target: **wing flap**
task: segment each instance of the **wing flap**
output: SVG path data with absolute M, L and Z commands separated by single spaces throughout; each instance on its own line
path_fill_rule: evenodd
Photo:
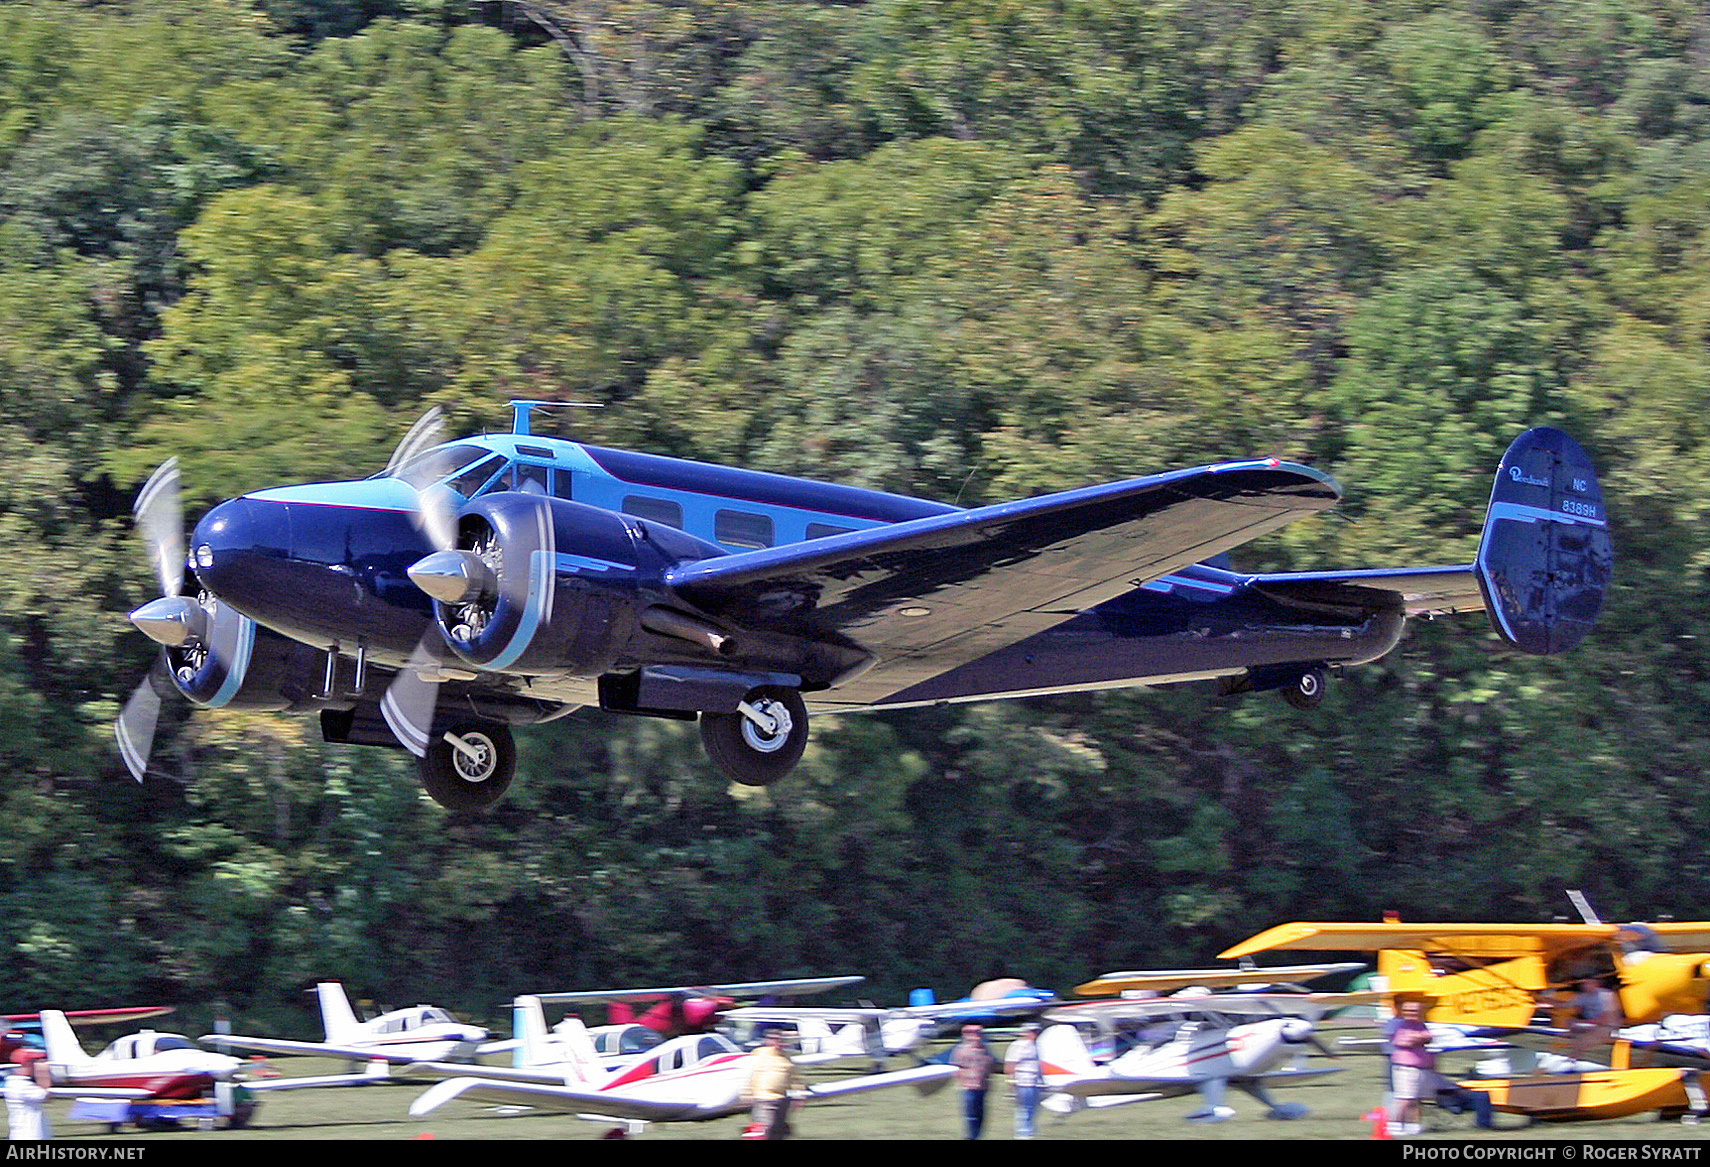
M 1310 601 L 1324 589 L 1354 587 L 1392 593 L 1398 597 L 1408 617 L 1480 611 L 1485 610 L 1485 601 L 1471 565 L 1456 566 L 1264 574 L 1251 577 L 1248 582 L 1256 588 L 1290 602 Z

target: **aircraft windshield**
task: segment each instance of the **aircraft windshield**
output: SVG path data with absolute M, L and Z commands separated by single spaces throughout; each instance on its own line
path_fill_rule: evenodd
M 498 457 L 482 447 L 465 444 L 455 444 L 430 449 L 401 467 L 394 475 L 419 489 L 440 481 L 488 456 Z M 384 472 L 373 477 L 386 477 Z

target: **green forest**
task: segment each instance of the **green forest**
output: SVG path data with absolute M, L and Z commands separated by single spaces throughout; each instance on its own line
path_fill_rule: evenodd
M 1231 942 L 1288 918 L 1551 919 L 1577 886 L 1608 919 L 1710 916 L 1710 675 L 1704 519 L 1710 504 L 1710 12 L 1692 0 L 29 0 L 0 0 L 0 439 L 16 459 L 0 485 L 0 698 L 0 915 L 12 1010 L 174 1002 L 284 1024 L 307 1012 L 304 986 L 334 976 L 370 998 L 489 1012 L 518 992 L 864 972 L 882 1002 L 926 984 L 947 996 L 998 973 L 1062 988 L 1108 969 L 1197 965 Z M 560 423 L 573 438 L 975 505 L 1237 457 L 1277 455 L 1336 474 L 1345 502 L 1247 549 L 1237 566 L 1271 571 L 1469 562 L 1498 458 L 1518 431 L 1546 423 L 1574 432 L 1601 468 L 1616 541 L 1616 581 L 1598 628 L 1561 657 L 1522 657 L 1473 616 L 1415 624 L 1396 653 L 1335 678 L 1318 710 L 1188 685 L 821 719 L 797 773 L 769 790 L 730 787 L 704 760 L 693 725 L 585 710 L 520 735 L 520 774 L 507 799 L 484 816 L 451 816 L 421 794 L 406 753 L 323 746 L 313 719 L 169 709 L 156 759 L 169 776 L 132 783 L 113 744 L 112 721 L 153 658 L 123 614 L 157 593 L 129 508 L 153 466 L 179 456 L 191 514 L 244 490 L 374 473 L 415 416 L 438 404 L 461 433 L 505 426 L 510 397 L 603 402 Z

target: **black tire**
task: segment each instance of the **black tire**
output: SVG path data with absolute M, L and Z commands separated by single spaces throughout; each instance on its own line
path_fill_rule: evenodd
M 421 785 L 435 801 L 449 810 L 463 812 L 485 810 L 503 797 L 515 773 L 516 757 L 514 738 L 509 727 L 503 723 L 476 721 L 454 725 L 449 732 L 474 746 L 482 755 L 476 762 L 447 742 L 442 734 L 430 741 L 426 754 L 417 761 Z
M 1281 690 L 1284 700 L 1297 709 L 1308 710 L 1317 708 L 1323 698 L 1326 686 L 1326 675 L 1322 669 L 1311 669 L 1302 673 L 1296 681 Z
M 792 689 L 768 686 L 752 690 L 744 700 L 764 711 L 781 717 L 787 723 L 778 735 L 766 735 L 742 713 L 703 713 L 700 719 L 701 735 L 708 756 L 719 769 L 740 785 L 769 786 L 788 774 L 799 761 L 804 751 L 808 732 L 808 721 L 804 703 L 799 693 Z

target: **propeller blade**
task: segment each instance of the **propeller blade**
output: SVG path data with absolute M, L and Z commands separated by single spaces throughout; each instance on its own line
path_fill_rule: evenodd
M 416 524 L 438 552 L 443 552 L 455 549 L 457 535 L 457 515 L 460 499 L 451 488 L 443 484 L 434 484 L 419 490 L 417 496 Z
M 1309 1043 L 1315 1047 L 1320 1053 L 1329 1058 L 1335 1059 L 1339 1059 L 1340 1055 L 1333 1050 L 1315 1033 L 1308 1038 Z
M 444 418 L 440 407 L 434 406 L 427 410 L 412 426 L 395 448 L 385 469 L 386 476 L 396 476 L 398 470 L 425 451 L 443 442 Z
M 429 647 L 429 641 L 424 638 L 405 667 L 397 673 L 381 700 L 380 709 L 384 719 L 394 735 L 403 746 L 418 758 L 425 756 L 431 737 L 439 687 L 439 683 L 423 679 L 423 672 L 431 674 L 440 666 Z
M 158 661 L 132 693 L 115 724 L 115 732 L 120 751 L 128 770 L 136 781 L 141 782 L 146 775 L 162 704 L 162 689 L 158 686 L 171 684 L 162 674 L 164 666 Z
M 143 486 L 133 507 L 137 528 L 149 554 L 161 587 L 161 596 L 174 597 L 181 593 L 185 568 L 185 554 L 179 472 L 176 458 L 169 458 L 158 467 Z

